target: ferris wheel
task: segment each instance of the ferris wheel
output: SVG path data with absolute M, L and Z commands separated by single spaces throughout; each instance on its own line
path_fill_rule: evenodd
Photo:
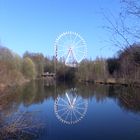
M 78 33 L 74 32 L 65 32 L 63 33 L 57 37 L 56 41 L 55 42 L 55 53 L 57 61 L 60 61 L 65 63 L 65 65 L 72 67 L 76 67 L 78 63 L 79 63 L 85 58 L 87 53 L 87 49 L 85 41 Z
M 65 95 L 57 97 L 56 101 L 55 99 L 54 109 L 56 116 L 60 121 L 66 124 L 74 124 L 79 122 L 85 115 L 87 111 L 88 106 L 88 102 L 87 100 L 82 98 L 82 97 L 77 95 L 76 93 L 76 89 L 72 89 L 68 91 L 66 91 Z

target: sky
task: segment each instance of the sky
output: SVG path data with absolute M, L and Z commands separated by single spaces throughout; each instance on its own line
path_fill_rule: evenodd
M 118 50 L 118 48 L 114 46 L 110 41 L 110 33 L 102 27 L 108 25 L 108 22 L 104 18 L 102 11 L 107 15 L 110 11 L 116 17 L 120 9 L 120 0 L 0 0 L 0 44 L 7 47 L 13 51 L 17 53 L 22 56 L 25 51 L 42 53 L 46 56 L 54 56 L 54 43 L 57 37 L 64 32 L 71 31 L 76 32 L 82 36 L 86 42 L 87 48 L 87 58 L 95 59 L 97 57 L 103 57 L 105 58 L 114 56 Z

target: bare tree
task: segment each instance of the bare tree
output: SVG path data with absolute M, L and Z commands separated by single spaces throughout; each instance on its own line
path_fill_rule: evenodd
M 120 0 L 120 4 L 121 4 L 120 10 L 117 15 L 114 15 L 110 10 L 107 15 L 104 11 L 103 9 L 102 14 L 104 18 L 108 23 L 107 27 L 105 24 L 104 28 L 108 30 L 111 34 L 111 43 L 112 41 L 114 45 L 118 47 L 122 50 L 130 46 L 134 43 L 135 43 L 139 42 L 140 34 L 140 4 L 139 0 Z
M 139 0 L 121 0 L 122 7 L 122 11 L 121 12 L 122 16 L 123 16 L 128 19 L 130 20 L 128 21 L 132 22 L 132 25 L 129 27 L 125 27 L 125 30 L 128 31 L 126 32 L 132 36 L 130 37 L 135 37 L 133 38 L 138 39 L 140 38 L 140 23 L 139 25 L 140 21 L 140 4 Z
M 124 4 L 126 9 L 125 8 L 126 14 L 127 14 L 131 15 L 136 16 L 139 18 L 140 18 L 140 4 L 139 0 L 121 0 L 121 3 Z

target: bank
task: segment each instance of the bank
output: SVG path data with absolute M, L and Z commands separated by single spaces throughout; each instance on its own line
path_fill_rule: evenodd
M 79 80 L 79 82 L 90 83 L 98 84 L 113 85 L 118 85 L 127 86 L 140 87 L 140 81 L 131 81 L 133 80 L 129 81 L 131 80 L 126 80 L 122 78 L 116 78 L 118 79 L 114 78 L 107 78 L 109 79 L 105 79 L 91 80 Z

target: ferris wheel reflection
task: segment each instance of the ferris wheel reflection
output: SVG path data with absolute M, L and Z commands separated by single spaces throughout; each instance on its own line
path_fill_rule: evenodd
M 75 88 L 73 88 L 65 92 L 65 94 L 61 96 L 58 96 L 56 100 L 55 99 L 54 108 L 55 114 L 58 119 L 59 120 L 63 123 L 68 124 L 75 124 L 79 122 L 81 120 L 82 120 L 85 115 L 87 111 L 88 106 L 88 102 L 87 99 L 83 99 L 82 97 L 77 95 L 76 92 L 77 94 L 77 89 Z

